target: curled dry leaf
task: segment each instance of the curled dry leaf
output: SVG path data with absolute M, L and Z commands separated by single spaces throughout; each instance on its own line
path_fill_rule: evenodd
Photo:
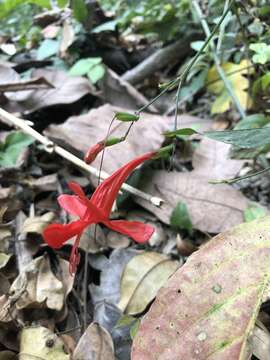
M 92 267 L 101 271 L 100 280 L 100 284 L 99 286 L 92 284 L 89 285 L 89 287 L 93 303 L 96 304 L 100 302 L 105 300 L 115 305 L 119 302 L 120 296 L 120 282 L 121 278 L 124 268 L 130 259 L 139 254 L 140 252 L 131 248 L 127 249 L 117 249 L 112 252 L 109 259 L 103 255 L 95 256 L 90 256 L 90 264 Z
M 266 327 L 261 323 L 257 321 L 256 320 L 256 325 L 251 335 L 249 340 L 250 344 L 250 353 L 255 355 L 259 360 L 267 360 L 269 359 L 270 349 L 270 334 Z
M 121 298 L 118 307 L 124 312 L 131 315 L 141 313 L 154 298 L 161 287 L 165 284 L 168 279 L 176 270 L 179 266 L 178 261 L 173 261 L 165 255 L 153 252 L 144 252 L 132 258 L 127 264 L 122 275 L 121 282 Z
M 50 212 L 49 212 L 47 213 L 46 213 L 41 216 L 36 216 L 27 218 L 24 222 L 23 226 L 22 233 L 35 233 L 42 234 L 44 229 L 52 222 L 55 216 L 54 213 Z
M 134 342 L 132 360 L 154 360 L 158 359 L 167 360 L 185 359 L 196 360 L 238 360 L 246 359 L 246 354 L 250 353 L 249 343 L 248 339 L 253 329 L 261 304 L 269 293 L 270 263 L 270 243 L 269 236 L 270 216 L 265 218 L 240 225 L 215 237 L 196 252 L 190 256 L 186 263 L 173 275 L 159 293 L 153 305 L 143 320 L 139 331 Z
M 0 269 L 4 268 L 6 266 L 10 259 L 12 255 L 10 254 L 0 253 Z
M 32 72 L 31 76 L 35 78 L 38 77 L 43 77 L 55 87 L 55 88 L 35 90 L 24 102 L 8 104 L 5 107 L 7 111 L 28 112 L 32 112 L 49 106 L 61 104 L 70 104 L 78 100 L 85 95 L 93 92 L 93 91 L 88 80 L 82 77 L 72 76 L 67 75 L 64 71 L 56 70 L 36 69 Z M 20 91 L 15 94 L 21 93 Z
M 74 352 L 73 357 L 74 360 L 96 360 L 100 359 L 105 360 L 115 360 L 114 353 L 114 349 L 113 342 L 110 335 L 108 331 L 98 324 L 96 323 L 91 323 L 82 336 L 77 345 Z
M 64 350 L 64 345 L 61 339 L 55 334 L 45 327 L 39 326 L 34 327 L 24 328 L 21 333 L 20 348 L 20 360 L 40 359 L 41 360 L 70 360 L 70 355 L 66 354 Z
M 49 257 L 45 255 L 37 258 L 31 263 L 25 273 L 20 274 L 15 280 L 11 287 L 10 291 L 17 294 L 21 288 L 25 287 L 25 290 L 19 298 L 16 304 L 17 309 L 22 309 L 38 303 L 42 306 L 44 306 L 43 304 L 50 309 L 61 310 L 64 306 L 66 297 L 72 289 L 74 279 L 69 272 L 69 263 L 61 258 L 59 264 L 61 270 L 59 273 L 61 277 L 59 280 L 52 271 L 50 265 Z

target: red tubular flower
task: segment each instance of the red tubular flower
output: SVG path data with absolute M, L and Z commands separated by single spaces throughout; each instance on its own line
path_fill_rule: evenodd
M 97 188 L 90 199 L 87 198 L 80 186 L 74 182 L 69 183 L 69 187 L 73 191 L 75 195 L 59 195 L 58 200 L 61 207 L 71 214 L 79 217 L 79 219 L 68 224 L 51 224 L 43 231 L 43 236 L 48 245 L 54 248 L 60 248 L 66 241 L 76 235 L 76 239 L 72 249 L 70 260 L 70 271 L 73 275 L 76 271 L 79 260 L 78 247 L 81 234 L 85 228 L 92 224 L 102 223 L 113 230 L 128 236 L 139 243 L 147 242 L 155 230 L 152 226 L 137 221 L 115 220 L 110 220 L 109 218 L 112 207 L 118 193 L 124 181 L 136 167 L 145 161 L 154 157 L 157 152 L 149 152 L 131 161 L 116 171 L 101 184 Z
M 105 148 L 105 144 L 104 141 L 100 141 L 89 149 L 84 157 L 84 161 L 88 164 L 92 163 L 96 158 L 99 153 Z

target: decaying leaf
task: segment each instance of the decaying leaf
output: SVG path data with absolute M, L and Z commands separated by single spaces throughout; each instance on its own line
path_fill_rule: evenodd
M 0 269 L 4 268 L 6 266 L 10 259 L 12 255 L 11 254 L 7 254 L 3 253 L 0 252 Z
M 222 143 L 216 142 L 210 139 L 203 139 L 193 155 L 192 162 L 194 169 L 190 172 L 185 173 L 161 171 L 144 172 L 142 179 L 142 189 L 150 194 L 161 197 L 165 203 L 159 208 L 155 207 L 143 200 L 136 198 L 138 203 L 155 214 L 159 219 L 167 224 L 170 224 L 170 219 L 173 211 L 179 202 L 184 202 L 190 215 L 192 222 L 194 228 L 205 232 L 216 233 L 222 232 L 243 221 L 243 212 L 247 207 L 249 203 L 242 193 L 229 185 L 213 185 L 208 183 L 209 180 L 220 178 L 230 178 L 235 176 L 241 169 L 244 163 L 242 160 L 233 160 L 229 158 L 230 145 Z
M 40 359 L 41 360 L 70 360 L 70 355 L 66 354 L 64 350 L 64 345 L 61 339 L 55 334 L 48 329 L 44 327 L 40 326 L 23 328 L 21 335 L 20 348 L 20 360 Z
M 230 82 L 232 88 L 239 102 L 244 109 L 249 108 L 251 104 L 251 100 L 248 94 L 247 90 L 249 86 L 249 81 L 244 75 L 248 74 L 249 69 L 247 68 L 250 64 L 247 60 L 243 60 L 238 64 L 228 62 L 222 65 L 222 68 L 227 77 L 227 81 Z M 215 66 L 214 66 L 208 71 L 207 82 L 208 84 L 207 89 L 218 96 L 214 102 L 211 110 L 213 114 L 218 113 L 222 113 L 230 109 L 230 105 L 233 101 L 224 84 L 219 75 Z
M 46 213 L 41 216 L 38 216 L 30 217 L 26 219 L 23 225 L 22 233 L 35 233 L 42 234 L 44 229 L 52 222 L 55 216 L 54 213 L 50 212 Z
M 23 102 L 18 102 L 15 104 L 6 104 L 6 109 L 21 112 L 32 112 L 49 106 L 61 104 L 69 104 L 74 102 L 78 100 L 85 95 L 93 92 L 93 91 L 88 80 L 82 77 L 72 77 L 67 75 L 64 71 L 56 70 L 39 69 L 35 69 L 30 76 L 35 77 L 43 77 L 50 83 L 54 86 L 54 88 L 48 89 L 43 89 L 35 91 Z M 21 93 L 17 92 L 16 94 Z
M 48 256 L 37 257 L 30 265 L 26 272 L 19 275 L 15 280 L 11 287 L 10 291 L 15 293 L 19 292 L 21 288 L 25 288 L 25 290 L 16 303 L 17 309 L 22 309 L 38 303 L 41 307 L 43 303 L 48 309 L 61 310 L 64 305 L 66 297 L 71 290 L 73 285 L 74 277 L 71 276 L 69 272 L 69 263 L 61 258 L 59 264 L 61 271 L 58 275 L 62 278 L 57 278 L 53 273 L 50 266 L 50 262 Z
M 167 117 L 142 113 L 140 119 L 132 129 L 126 141 L 111 147 L 106 153 L 102 168 L 110 174 L 122 165 L 137 156 L 146 152 L 159 149 L 164 139 L 163 132 L 169 129 L 171 119 Z M 86 153 L 90 146 L 96 143 L 106 137 L 109 124 L 116 112 L 125 111 L 125 109 L 117 108 L 107 104 L 96 109 L 92 109 L 89 113 L 79 116 L 74 116 L 70 118 L 62 125 L 52 125 L 46 130 L 46 134 L 65 141 L 77 150 Z M 116 120 L 111 128 L 118 127 L 113 133 L 113 137 L 120 137 L 124 135 L 130 123 L 120 123 Z M 99 156 L 93 163 L 93 166 L 99 166 L 100 162 Z M 143 138 L 140 134 L 144 134 Z
M 16 360 L 17 356 L 17 354 L 11 351 L 7 351 L 8 350 L 4 351 L 0 351 L 0 360 Z
M 253 331 L 251 335 L 249 340 L 250 346 L 250 353 L 252 353 L 260 360 L 267 360 L 269 359 L 270 349 L 270 334 L 266 327 L 260 322 L 257 320 Z
M 122 311 L 128 314 L 136 314 L 141 313 L 154 298 L 158 290 L 165 284 L 168 279 L 176 270 L 179 266 L 178 261 L 173 261 L 165 255 L 153 252 L 144 252 L 132 258 L 127 264 L 122 275 L 121 282 L 121 297 L 118 306 Z
M 217 236 L 189 257 L 185 265 L 180 268 L 160 291 L 153 305 L 143 320 L 133 346 L 132 360 L 152 360 L 156 359 L 169 360 L 183 359 L 198 360 L 238 360 L 247 359 L 246 354 L 250 353 L 249 337 L 252 332 L 261 304 L 269 294 L 270 262 L 270 243 L 269 236 L 270 217 L 243 224 Z
M 115 360 L 114 353 L 114 349 L 113 342 L 110 335 L 108 331 L 98 324 L 96 323 L 91 323 L 82 336 L 77 345 L 74 352 L 73 357 L 74 360 L 96 360 L 100 359 L 105 360 Z
M 105 300 L 110 302 L 115 305 L 119 302 L 120 298 L 120 281 L 124 268 L 130 259 L 139 254 L 140 252 L 131 248 L 127 249 L 117 249 L 112 252 L 109 259 L 103 255 L 96 256 L 90 256 L 90 263 L 92 267 L 96 269 L 101 270 L 100 280 L 100 284 L 99 286 L 92 284 L 89 285 L 89 287 L 92 298 L 93 303 L 96 304 L 101 301 Z
M 157 208 L 144 200 L 136 198 L 136 202 L 155 214 L 160 220 L 169 225 L 171 214 L 179 201 L 184 202 L 187 206 L 192 222 L 194 228 L 205 232 L 218 233 L 226 230 L 239 223 L 243 222 L 243 212 L 247 207 L 249 203 L 242 193 L 229 185 L 213 185 L 208 183 L 208 178 L 194 172 L 185 173 L 173 172 L 169 172 L 161 170 L 160 171 L 144 172 L 143 177 L 143 190 L 153 195 L 161 197 L 164 201 L 161 207 Z

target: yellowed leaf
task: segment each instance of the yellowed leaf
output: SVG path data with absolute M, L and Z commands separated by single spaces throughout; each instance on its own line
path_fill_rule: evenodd
M 118 307 L 124 312 L 128 314 L 136 314 L 142 312 L 146 307 L 155 297 L 159 289 L 165 284 L 167 280 L 176 270 L 179 266 L 179 262 L 170 260 L 171 259 L 162 254 L 153 252 L 144 252 L 141 254 L 137 255 L 130 260 L 125 269 L 122 275 L 121 284 L 121 295 Z
M 247 90 L 249 86 L 249 82 L 245 75 L 252 71 L 248 68 L 250 64 L 248 60 L 243 60 L 238 64 L 229 62 L 225 63 L 221 66 L 239 102 L 245 110 L 251 107 L 251 99 L 248 94 Z M 212 106 L 211 111 L 213 114 L 218 113 L 222 113 L 226 111 L 231 107 L 232 99 L 219 75 L 215 65 L 209 69 L 207 80 L 207 87 L 208 91 L 216 95 L 218 95 Z
M 51 223 L 54 218 L 54 213 L 50 212 L 48 212 L 41 216 L 30 217 L 26 219 L 24 223 L 22 232 L 25 233 L 35 233 L 42 234 L 44 229 Z
M 40 326 L 23 328 L 21 335 L 20 348 L 20 360 L 30 360 L 34 359 L 47 360 L 70 360 L 70 355 L 66 354 L 64 350 L 64 345 L 61 339 L 55 334 L 48 329 L 44 327 Z

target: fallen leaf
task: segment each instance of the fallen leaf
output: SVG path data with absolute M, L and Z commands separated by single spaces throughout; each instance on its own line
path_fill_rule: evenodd
M 20 360 L 40 359 L 41 360 L 70 360 L 70 356 L 64 352 L 64 345 L 60 338 L 55 334 L 45 327 L 39 326 L 24 328 L 21 333 L 20 348 Z
M 131 315 L 141 313 L 154 298 L 158 290 L 165 284 L 168 279 L 176 270 L 179 266 L 178 261 L 173 261 L 165 255 L 153 252 L 144 252 L 137 255 L 128 262 L 123 272 L 121 279 L 121 297 L 118 306 L 124 313 Z
M 101 271 L 100 280 L 100 284 L 99 286 L 92 284 L 89 285 L 89 288 L 91 295 L 93 303 L 96 304 L 101 301 L 105 300 L 111 303 L 116 305 L 119 301 L 120 297 L 120 282 L 123 271 L 125 266 L 129 260 L 140 252 L 131 248 L 127 249 L 117 249 L 112 252 L 109 258 L 102 255 L 89 256 L 89 261 L 91 266 L 96 269 Z
M 170 217 L 178 202 L 185 202 L 192 221 L 193 227 L 204 232 L 217 233 L 227 230 L 233 226 L 243 222 L 243 212 L 247 207 L 249 202 L 241 192 L 229 185 L 213 185 L 208 183 L 209 178 L 192 171 L 188 173 L 168 172 L 164 170 L 158 171 L 144 172 L 142 179 L 143 184 L 142 189 L 146 192 L 162 198 L 164 202 L 159 208 L 142 199 L 136 198 L 136 202 L 156 215 L 158 219 L 167 224 L 170 224 Z
M 8 111 L 14 111 L 14 106 L 17 112 L 22 112 L 29 113 L 49 106 L 61 104 L 70 104 L 78 100 L 85 95 L 94 92 L 88 80 L 82 77 L 74 77 L 67 75 L 64 71 L 58 70 L 38 69 L 34 69 L 31 74 L 32 78 L 40 77 L 44 78 L 55 87 L 51 89 L 43 89 L 34 91 L 29 98 L 27 98 L 24 102 L 20 102 L 15 104 L 5 105 L 5 109 Z
M 17 354 L 11 351 L 7 351 L 8 350 L 4 351 L 0 351 L 0 360 L 16 360 L 17 356 Z
M 132 360 L 152 360 L 156 359 L 169 360 L 183 359 L 210 360 L 234 360 L 247 359 L 250 352 L 249 337 L 253 331 L 261 303 L 266 299 L 269 293 L 270 261 L 270 251 L 269 236 L 270 216 L 256 221 L 242 224 L 224 233 L 218 235 L 189 257 L 186 263 L 174 274 L 160 291 L 150 310 L 142 321 L 140 329 L 133 344 Z
M 48 256 L 44 255 L 35 259 L 29 266 L 26 272 L 19 275 L 12 284 L 10 291 L 16 293 L 25 286 L 25 290 L 16 303 L 17 309 L 22 309 L 38 303 L 42 308 L 42 305 L 51 309 L 60 311 L 64 306 L 66 297 L 72 289 L 74 279 L 69 272 L 69 262 L 62 259 L 60 259 L 59 263 L 61 270 L 60 274 L 61 278 L 59 280 L 51 270 L 50 263 Z
M 81 236 L 80 241 L 79 247 L 85 251 L 90 252 L 88 253 L 94 254 L 108 248 L 106 237 L 104 233 L 102 228 L 98 225 L 95 226 L 89 225 L 83 232 Z
M 59 185 L 58 176 L 57 174 L 52 174 L 44 176 L 37 178 L 33 178 L 27 179 L 25 180 L 26 184 L 32 188 L 37 191 L 55 191 L 57 190 Z
M 88 327 L 85 332 L 82 336 L 77 345 L 74 352 L 73 357 L 74 360 L 96 360 L 100 359 L 105 360 L 115 360 L 114 353 L 114 349 L 113 342 L 110 335 L 107 330 L 103 328 L 103 327 L 96 323 L 91 323 Z
M 204 137 L 194 152 L 192 159 L 192 164 L 194 169 L 192 173 L 200 174 L 210 180 L 220 178 L 222 179 L 227 178 L 232 178 L 239 173 L 245 162 L 246 161 L 240 160 L 236 160 L 230 159 L 230 152 L 231 146 L 227 144 L 210 139 Z
M 10 67 L 2 65 L 0 65 L 0 86 L 3 85 L 15 83 L 19 83 L 21 80 L 20 76 L 15 70 Z M 33 92 L 33 90 L 25 90 L 27 91 L 11 92 L 5 92 L 5 95 L 7 99 L 14 101 L 24 101 L 29 98 Z
M 250 345 L 250 353 L 254 354 L 259 360 L 267 360 L 269 359 L 270 349 L 270 334 L 266 327 L 262 324 L 257 321 L 252 333 L 252 334 L 249 339 Z
M 47 213 L 46 213 L 41 216 L 36 216 L 27 218 L 23 224 L 22 233 L 37 233 L 41 235 L 42 235 L 43 231 L 53 220 L 55 216 L 54 213 L 50 212 L 49 212 Z
M 65 20 L 63 26 L 62 31 L 62 35 L 60 45 L 60 55 L 61 57 L 65 57 L 66 56 L 66 52 L 67 50 L 74 41 L 75 39 L 75 33 L 72 25 L 69 20 Z
M 7 254 L 0 252 L 0 269 L 4 268 L 7 264 L 9 261 L 12 255 L 11 254 Z
M 234 93 L 242 107 L 245 109 L 249 108 L 251 104 L 251 100 L 247 91 L 249 84 L 249 80 L 244 76 L 250 71 L 249 67 L 250 63 L 246 60 L 242 60 L 240 64 L 236 64 L 229 62 L 225 63 L 221 66 L 226 76 L 227 80 L 230 84 L 234 92 Z M 222 113 L 230 109 L 230 106 L 233 100 L 231 96 L 228 92 L 215 66 L 210 68 L 207 77 L 207 89 L 212 93 L 218 95 L 212 106 L 211 111 L 213 114 L 218 113 Z

